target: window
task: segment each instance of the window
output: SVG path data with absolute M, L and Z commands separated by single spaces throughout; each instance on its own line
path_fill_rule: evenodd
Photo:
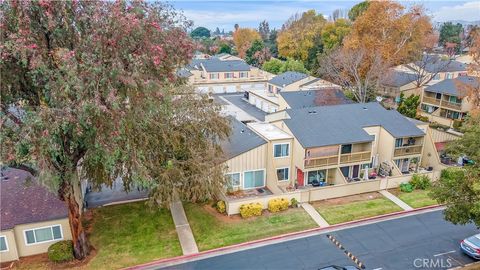
M 314 182 L 325 182 L 325 178 L 326 172 L 325 170 L 318 170 L 316 171 L 309 171 L 307 177 L 307 182 L 308 184 L 312 184 Z
M 231 174 L 226 174 L 227 180 L 228 181 L 227 184 L 228 185 L 232 187 L 236 187 L 240 186 L 240 173 L 229 173 Z
M 252 188 L 262 187 L 265 185 L 264 182 L 264 170 L 260 170 L 256 171 L 250 171 L 244 172 L 244 187 L 245 189 Z
M 289 156 L 289 144 L 287 143 L 285 144 L 275 144 L 274 147 L 274 157 L 276 158 L 281 157 L 285 157 Z
M 7 240 L 5 236 L 0 236 L 0 252 L 4 252 L 9 250 L 8 249 Z
M 349 177 L 350 167 L 348 166 L 344 166 L 346 167 L 341 167 L 340 169 L 344 177 Z
M 224 73 L 224 78 L 227 79 L 234 78 L 234 73 Z
M 457 97 L 455 96 L 449 96 L 449 102 L 454 103 L 458 103 Z
M 446 75 L 446 79 L 453 79 L 453 74 L 451 73 L 447 73 Z
M 441 93 L 436 93 L 436 97 L 435 98 L 439 100 L 441 99 Z
M 437 75 L 436 73 L 433 79 L 434 80 L 440 80 L 440 74 L 437 73 Z
M 341 148 L 341 154 L 347 154 L 352 152 L 352 144 L 348 144 L 346 145 L 342 145 Z
M 242 78 L 247 78 L 248 76 L 248 72 L 239 72 L 239 77 Z
M 26 230 L 24 231 L 26 239 L 26 245 L 50 241 L 62 239 L 63 238 L 61 229 L 61 225 L 54 225 L 56 226 L 52 226 L 34 229 L 30 230 Z
M 396 148 L 404 146 L 403 145 L 403 140 L 402 138 L 398 138 L 397 140 L 396 138 L 395 145 Z
M 284 181 L 289 180 L 289 168 L 279 168 L 281 169 L 277 169 L 277 177 L 278 181 Z
M 273 86 L 269 84 L 268 87 L 268 91 L 271 93 L 273 93 Z
M 217 73 L 210 73 L 209 76 L 210 79 L 218 79 L 219 78 L 219 74 Z

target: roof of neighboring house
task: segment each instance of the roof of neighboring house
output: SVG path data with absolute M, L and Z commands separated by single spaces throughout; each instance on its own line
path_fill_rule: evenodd
M 182 68 L 177 71 L 177 76 L 183 78 L 187 78 L 193 75 L 187 68 Z
M 430 73 L 441 72 L 451 72 L 466 71 L 468 66 L 464 63 L 454 60 L 447 59 L 443 59 L 437 55 L 424 55 L 423 61 L 417 61 L 415 64 L 420 67 L 424 67 L 425 70 Z
M 332 145 L 356 143 L 373 141 L 373 136 L 369 135 L 363 128 L 371 126 L 382 126 L 394 137 L 424 136 L 424 132 L 398 112 L 393 110 L 387 110 L 377 103 L 356 103 L 331 106 L 324 106 L 296 109 L 288 109 L 286 111 L 290 118 L 284 120 L 285 123 L 304 148 L 318 147 Z
M 382 81 L 381 84 L 387 86 L 400 87 L 415 81 L 417 77 L 416 75 L 411 73 L 400 71 L 392 70 L 394 71 L 390 71 Z
M 293 91 L 285 92 L 280 92 L 281 96 L 292 109 L 297 108 L 303 108 L 310 107 L 331 105 L 348 104 L 353 102 L 345 96 L 341 89 L 333 87 L 334 88 L 324 88 L 316 90 Z
M 466 92 L 461 90 L 462 85 L 466 84 L 474 87 L 478 88 L 480 83 L 480 79 L 475 77 L 467 76 L 460 76 L 454 79 L 446 79 L 425 88 L 425 91 L 450 95 L 461 97 L 465 96 Z
M 288 71 L 281 74 L 279 74 L 274 77 L 270 80 L 269 79 L 268 83 L 281 87 L 286 86 L 306 78 L 308 77 L 308 75 L 303 73 L 291 71 Z
M 17 225 L 58 219 L 67 217 L 68 213 L 65 203 L 59 200 L 55 194 L 51 192 L 45 187 L 39 184 L 35 178 L 30 173 L 23 170 L 9 168 L 3 171 L 4 177 L 0 180 L 1 192 L 1 207 L 0 211 L 1 221 L 1 230 L 10 229 Z
M 220 142 L 220 146 L 222 147 L 226 160 L 230 159 L 257 147 L 267 143 L 264 139 L 257 134 L 244 124 L 232 117 L 228 117 L 231 123 L 232 131 L 231 129 L 231 134 L 228 139 Z
M 223 61 L 216 58 L 211 58 L 201 63 L 207 72 L 220 72 L 241 71 L 250 71 L 251 67 L 245 62 L 241 60 L 223 60 Z

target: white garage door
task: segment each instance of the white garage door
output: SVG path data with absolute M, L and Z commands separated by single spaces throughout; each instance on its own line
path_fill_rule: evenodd
M 256 90 L 265 90 L 265 84 L 254 84 L 252 87 Z
M 268 102 L 264 102 L 263 105 L 263 107 L 261 109 L 265 112 L 269 112 L 269 106 Z
M 226 86 L 226 92 L 229 93 L 233 93 L 237 92 L 236 87 L 237 86 L 234 85 L 230 86 Z
M 262 109 L 262 100 L 258 99 L 256 101 L 256 107 L 260 109 Z
M 249 98 L 249 100 L 250 104 L 255 105 L 256 103 L 256 98 L 252 95 L 250 93 Z
M 222 86 L 213 86 L 212 89 L 213 89 L 213 93 L 217 93 L 216 94 L 220 93 L 224 93 L 224 87 Z
M 249 84 L 243 84 L 240 86 L 242 90 L 246 91 L 252 89 L 253 85 Z
M 196 88 L 199 93 L 204 93 L 202 94 L 208 93 L 208 87 L 198 87 Z

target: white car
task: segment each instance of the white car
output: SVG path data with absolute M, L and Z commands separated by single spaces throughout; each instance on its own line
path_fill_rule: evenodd
M 472 236 L 461 241 L 460 248 L 461 246 L 462 251 L 471 257 L 475 259 L 480 260 L 480 233 L 476 235 Z

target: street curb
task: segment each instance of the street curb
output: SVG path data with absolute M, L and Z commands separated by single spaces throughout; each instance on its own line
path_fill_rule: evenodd
M 232 245 L 199 252 L 195 254 L 183 255 L 169 258 L 161 259 L 134 266 L 123 268 L 125 270 L 138 270 L 145 269 L 149 267 L 160 266 L 164 264 L 174 265 L 176 262 L 185 261 L 180 263 L 188 262 L 188 259 L 205 256 L 214 253 L 219 253 L 218 256 L 223 254 L 220 252 L 228 251 L 232 251 L 239 248 L 281 239 L 290 240 L 289 238 L 296 239 L 294 237 L 302 238 L 302 236 L 306 237 L 315 232 L 320 233 L 339 229 L 345 227 L 345 229 L 353 225 L 366 225 L 372 223 L 378 222 L 391 217 L 396 217 L 398 218 L 411 215 L 420 212 L 429 212 L 443 209 L 445 205 L 432 205 L 413 209 L 395 212 L 381 215 L 362 219 L 336 224 L 325 227 L 314 228 L 301 231 L 283 234 L 266 238 L 254 240 Z

